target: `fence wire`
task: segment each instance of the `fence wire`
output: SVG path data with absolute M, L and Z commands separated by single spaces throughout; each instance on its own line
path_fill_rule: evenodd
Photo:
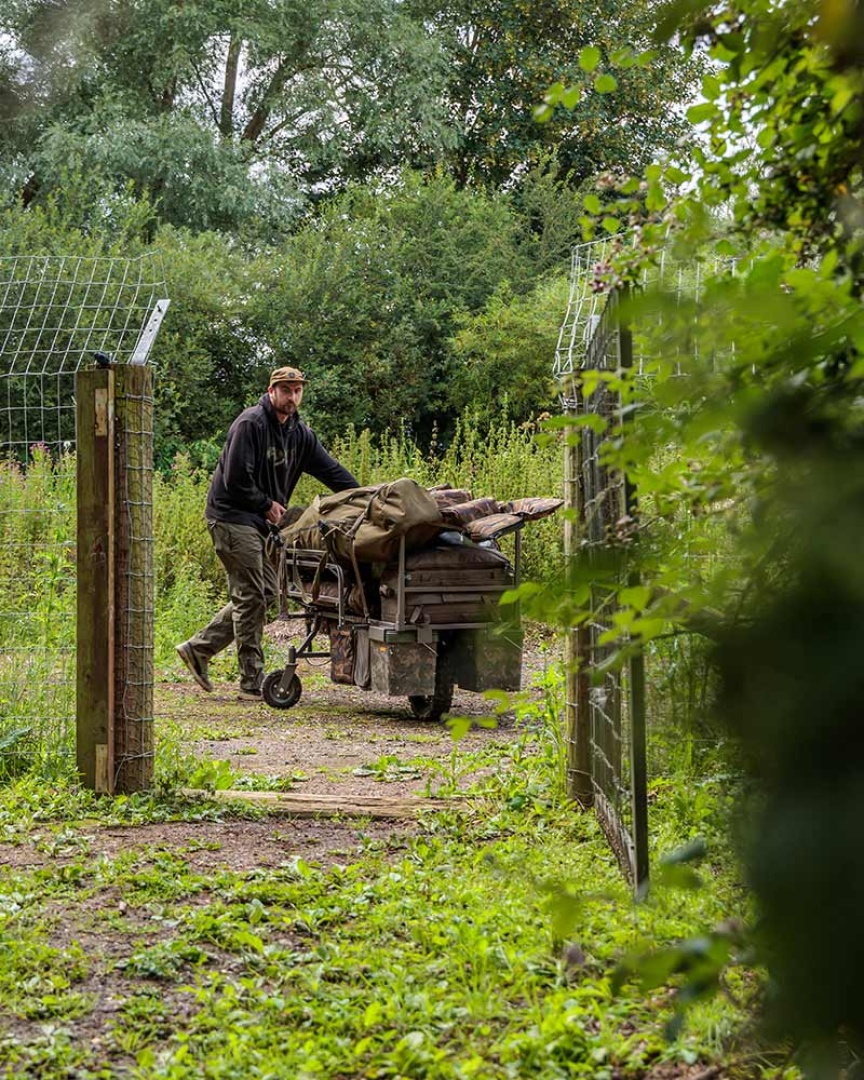
M 626 876 L 636 884 L 647 876 L 647 857 L 644 796 L 644 758 L 633 754 L 633 747 L 644 744 L 645 711 L 634 706 L 643 699 L 642 670 L 633 664 L 615 664 L 615 654 L 619 646 L 603 639 L 613 625 L 616 608 L 616 587 L 632 578 L 629 555 L 633 542 L 633 506 L 624 475 L 608 466 L 603 455 L 608 432 L 621 409 L 618 395 L 601 379 L 591 394 L 583 394 L 577 383 L 568 407 L 572 413 L 600 416 L 604 422 L 602 432 L 587 426 L 582 433 L 577 481 L 579 522 L 577 556 L 590 575 L 592 617 L 586 628 L 588 669 L 580 673 L 588 688 L 581 698 L 587 705 L 588 738 L 592 800 L 599 820 Z M 599 371 L 617 371 L 631 361 L 622 346 L 625 340 L 620 327 L 618 296 L 613 293 L 600 316 L 586 345 L 584 368 Z
M 589 370 L 602 372 L 630 368 L 636 375 L 649 377 L 659 356 L 674 375 L 685 375 L 693 361 L 713 367 L 715 354 L 699 355 L 705 335 L 700 323 L 702 300 L 709 282 L 737 269 L 736 261 L 706 253 L 682 261 L 666 251 L 642 275 L 639 301 L 628 314 L 629 327 L 621 327 L 620 292 L 608 287 L 608 271 L 615 252 L 635 241 L 635 235 L 582 244 L 573 249 L 568 307 L 559 332 L 554 364 L 564 412 L 578 416 L 597 415 L 604 423 L 580 428 L 575 480 L 578 523 L 573 527 L 567 560 L 581 560 L 591 573 L 593 620 L 571 647 L 570 655 L 579 658 L 583 688 L 575 688 L 568 718 L 569 744 L 575 748 L 580 742 L 580 725 L 588 723 L 587 758 L 576 761 L 572 774 L 590 776 L 591 799 L 609 841 L 628 877 L 637 884 L 648 871 L 646 715 L 650 715 L 658 731 L 665 725 L 661 709 L 645 696 L 647 658 L 649 688 L 664 681 L 656 647 L 622 665 L 612 663 L 617 645 L 604 644 L 604 635 L 614 624 L 616 586 L 634 584 L 632 562 L 626 556 L 635 544 L 635 503 L 624 475 L 607 467 L 604 452 L 609 430 L 620 424 L 620 400 L 601 378 L 591 395 L 583 394 L 581 373 Z M 682 677 L 692 679 L 698 667 L 698 657 L 689 668 L 681 666 Z M 663 730 L 661 753 L 668 759 L 669 731 Z M 685 732 L 685 740 L 692 746 L 692 730 Z
M 37 765 L 44 771 L 62 771 L 74 765 L 76 602 L 76 484 L 75 375 L 83 366 L 131 362 L 146 336 L 154 311 L 165 291 L 161 261 L 154 255 L 137 258 L 34 256 L 0 257 L 0 777 Z M 135 505 L 134 484 L 130 476 L 127 513 L 135 520 L 131 530 L 141 543 L 152 545 L 151 510 Z M 152 468 L 152 451 L 142 447 L 152 436 L 152 400 L 132 424 L 142 443 L 140 471 Z M 129 567 L 129 591 L 153 616 L 152 584 L 136 580 L 142 569 Z M 139 663 L 130 656 L 127 664 L 133 677 Z
M 699 306 L 710 281 L 725 273 L 732 273 L 740 267 L 742 260 L 703 253 L 697 258 L 679 259 L 664 248 L 654 264 L 643 268 L 633 292 L 644 297 L 656 293 L 657 304 L 651 305 L 642 302 L 639 307 L 638 324 L 633 326 L 633 368 L 640 374 L 645 374 L 646 362 L 654 359 L 661 337 L 663 347 L 680 354 L 682 339 L 686 340 L 686 356 L 681 356 L 682 363 L 698 359 L 703 335 L 698 324 Z M 612 291 L 605 278 L 611 259 L 624 247 L 635 244 L 636 233 L 620 237 L 594 241 L 575 246 L 571 254 L 570 285 L 567 308 L 559 332 L 553 364 L 553 374 L 560 384 L 566 385 L 570 377 L 589 366 L 586 358 Z M 681 319 L 689 321 L 691 333 L 682 333 Z M 714 357 L 710 354 L 703 358 L 710 366 Z M 670 322 L 675 324 L 675 333 L 664 332 L 672 329 Z

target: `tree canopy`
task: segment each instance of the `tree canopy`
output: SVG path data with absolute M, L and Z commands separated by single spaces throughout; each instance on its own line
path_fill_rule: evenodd
M 197 228 L 232 229 L 255 215 L 288 225 L 297 214 L 299 194 L 390 166 L 411 155 L 431 154 L 448 139 L 437 95 L 445 72 L 442 49 L 396 0 L 340 0 L 180 3 L 175 0 L 91 0 L 86 5 L 28 0 L 5 9 L 0 28 L 7 36 L 3 107 L 7 118 L 4 158 L 7 173 L 13 166 L 29 192 L 56 185 L 71 163 L 91 173 L 133 179 L 139 192 L 156 196 L 164 220 Z
M 511 184 L 553 148 L 562 174 L 569 175 L 578 183 L 606 169 L 630 171 L 643 169 L 658 152 L 675 148 L 687 129 L 682 107 L 696 88 L 701 63 L 666 45 L 653 50 L 651 68 L 632 65 L 619 71 L 616 95 L 586 94 L 568 113 L 560 112 L 541 127 L 534 117 L 544 89 L 555 82 L 588 89 L 589 80 L 578 64 L 582 49 L 592 47 L 607 61 L 648 48 L 653 21 L 649 6 L 632 0 L 593 0 L 588 4 L 565 0 L 534 4 L 521 0 L 412 0 L 418 10 L 435 29 L 451 58 L 451 72 L 444 91 L 457 145 L 444 151 L 453 175 L 459 183 Z
M 407 165 L 426 171 L 443 163 L 459 184 L 517 185 L 528 171 L 555 150 L 560 174 L 576 185 L 600 168 L 639 168 L 657 148 L 672 147 L 683 131 L 680 106 L 692 90 L 696 65 L 669 48 L 659 49 L 652 72 L 635 67 L 622 76 L 617 99 L 590 97 L 571 117 L 540 128 L 532 117 L 542 85 L 578 73 L 573 60 L 585 43 L 597 40 L 609 55 L 644 44 L 648 22 L 641 5 L 595 0 L 588 7 L 565 0 L 543 5 L 501 0 L 490 6 L 462 0 L 310 0 L 209 0 L 192 4 L 171 0 L 18 0 L 0 13 L 0 108 L 4 122 L 0 145 L 0 170 L 26 203 L 62 186 L 70 169 L 133 186 L 154 199 L 161 220 L 190 228 L 272 233 L 292 228 L 304 206 L 360 179 L 385 177 Z

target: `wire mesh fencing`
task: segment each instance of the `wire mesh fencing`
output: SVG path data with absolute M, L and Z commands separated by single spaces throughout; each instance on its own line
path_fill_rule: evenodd
M 567 755 L 590 784 L 580 800 L 591 804 L 627 878 L 636 885 L 648 876 L 644 685 L 644 670 L 638 653 L 622 664 L 615 660 L 621 644 L 609 634 L 614 625 L 618 588 L 635 580 L 631 553 L 635 540 L 635 502 L 624 473 L 609 466 L 604 449 L 621 406 L 617 393 L 602 378 L 590 392 L 584 392 L 579 381 L 571 382 L 571 396 L 564 401 L 569 414 L 595 416 L 603 423 L 582 429 L 576 450 L 576 463 L 568 471 L 575 475 L 576 544 L 571 543 L 566 557 L 579 565 L 568 577 L 587 579 L 590 584 L 590 621 L 573 632 L 572 660 L 577 663 L 567 738 L 572 742 L 578 739 L 582 752 Z M 630 365 L 632 356 L 629 336 L 620 324 L 618 295 L 614 293 L 600 314 L 587 341 L 583 367 L 598 372 L 615 372 Z
M 705 323 L 704 296 L 714 283 L 737 272 L 740 262 L 706 253 L 683 260 L 664 250 L 655 264 L 642 272 L 635 305 L 623 290 L 608 287 L 609 272 L 615 253 L 636 239 L 626 236 L 576 246 L 572 254 L 570 293 L 553 364 L 565 415 L 597 422 L 581 424 L 569 450 L 564 482 L 574 522 L 564 538 L 569 580 L 589 576 L 591 622 L 569 633 L 567 647 L 569 669 L 567 701 L 568 785 L 571 793 L 583 806 L 593 805 L 626 875 L 636 884 L 648 879 L 647 781 L 650 767 L 647 716 L 659 727 L 665 714 L 650 690 L 665 680 L 659 665 L 669 662 L 655 645 L 645 653 L 632 645 L 621 650 L 621 634 L 613 634 L 619 589 L 636 584 L 634 554 L 640 533 L 637 502 L 624 473 L 610 466 L 610 432 L 620 430 L 624 414 L 619 396 L 602 376 L 628 370 L 631 377 L 650 382 L 662 362 L 664 374 L 684 378 L 695 365 L 712 370 L 718 361 L 717 340 Z M 695 656 L 686 674 L 704 672 Z M 599 373 L 600 378 L 586 381 L 585 372 Z M 679 522 L 685 534 L 689 523 Z
M 0 776 L 36 766 L 43 771 L 64 771 L 74 764 L 76 697 L 77 536 L 76 375 L 83 368 L 145 361 L 164 306 L 165 289 L 160 259 L 151 255 L 137 259 L 34 256 L 0 257 Z M 143 475 L 152 464 L 152 398 L 122 421 L 133 440 L 140 440 L 140 463 L 130 471 Z M 136 502 L 134 475 L 126 479 L 131 531 L 142 545 L 153 544 L 150 510 Z M 145 586 L 147 560 L 123 569 L 130 594 L 152 619 L 152 581 Z M 130 656 L 130 670 L 138 665 Z

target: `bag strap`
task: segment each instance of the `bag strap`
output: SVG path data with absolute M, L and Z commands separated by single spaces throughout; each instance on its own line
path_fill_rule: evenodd
M 364 619 L 368 621 L 370 617 L 360 569 L 356 554 L 354 539 L 370 509 L 373 495 L 366 507 L 347 529 L 324 521 L 319 521 L 319 527 L 325 547 L 332 550 L 330 538 L 333 533 L 339 533 L 347 542 L 348 551 L 362 605 Z M 319 567 L 319 574 L 323 564 L 326 552 Z

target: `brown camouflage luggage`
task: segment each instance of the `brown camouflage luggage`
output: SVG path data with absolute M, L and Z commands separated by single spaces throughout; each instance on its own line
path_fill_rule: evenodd
M 497 512 L 500 508 L 498 501 L 492 498 L 484 497 L 448 506 L 441 507 L 441 515 L 445 522 L 452 527 L 462 528 L 471 522 Z
M 330 677 L 332 682 L 341 684 L 356 685 L 363 688 L 369 688 L 369 644 L 368 631 L 365 627 L 339 626 L 333 621 L 329 627 L 330 650 L 331 654 Z
M 440 509 L 473 500 L 473 495 L 468 489 L 454 488 L 447 484 L 434 486 L 428 489 L 436 501 Z
M 563 499 L 546 497 L 530 497 L 496 504 L 496 511 L 465 523 L 464 530 L 472 541 L 494 540 L 503 536 L 512 531 L 527 521 L 539 520 L 550 515 L 563 505 Z
M 331 659 L 331 680 L 335 683 L 354 685 L 354 667 L 355 657 L 353 628 L 349 626 L 339 627 L 335 623 L 330 626 L 329 632 Z
M 492 622 L 500 617 L 499 599 L 502 592 L 512 587 L 514 578 L 510 562 L 501 552 L 468 544 L 452 545 L 440 544 L 411 553 L 405 560 L 405 621 L 418 625 L 436 625 Z M 380 579 L 381 619 L 394 622 L 397 617 L 399 579 L 397 568 L 388 567 Z

